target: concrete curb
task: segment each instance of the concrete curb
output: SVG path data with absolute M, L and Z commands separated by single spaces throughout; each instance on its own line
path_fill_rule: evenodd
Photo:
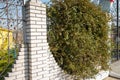
M 89 79 L 84 79 L 86 80 L 102 80 L 108 77 L 109 75 L 109 71 L 100 71 L 97 75 L 96 74 L 94 79 L 93 78 Z
M 109 76 L 114 77 L 120 79 L 120 74 L 118 74 L 112 71 L 111 70 Z

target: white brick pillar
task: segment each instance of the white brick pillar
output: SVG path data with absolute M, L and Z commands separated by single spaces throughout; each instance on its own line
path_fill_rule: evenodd
M 28 45 L 28 51 L 29 61 L 28 63 L 29 67 L 28 71 L 29 75 L 29 80 L 48 80 L 47 77 L 48 72 L 47 67 L 48 67 L 47 60 L 48 56 L 47 52 L 48 48 L 47 39 L 47 31 L 46 27 L 47 29 L 46 22 L 46 6 L 39 1 L 37 0 L 32 0 L 26 3 L 25 11 L 26 25 L 26 27 L 25 25 L 26 39 L 27 41 L 26 42 Z

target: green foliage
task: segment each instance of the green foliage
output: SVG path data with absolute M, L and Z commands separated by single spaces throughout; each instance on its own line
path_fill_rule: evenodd
M 2 77 L 4 75 L 5 76 L 8 71 L 11 71 L 12 65 L 14 61 L 13 54 L 13 50 L 12 48 L 9 52 L 10 55 L 8 55 L 8 51 L 6 50 L 0 50 L 0 75 L 2 72 L 2 76 L 1 74 Z M 1 77 L 0 78 L 1 80 Z
M 109 18 L 106 14 L 107 13 L 102 12 L 102 10 L 87 0 L 51 0 L 51 4 L 49 5 L 47 9 L 48 17 L 50 20 L 49 28 L 50 28 L 48 33 L 49 39 L 50 51 L 51 49 L 52 53 L 60 67 L 67 73 L 78 76 L 82 78 L 91 77 L 97 73 L 99 72 L 99 70 L 105 70 L 109 68 L 108 63 L 110 58 L 110 54 L 109 51 L 110 47 L 108 44 L 108 32 L 109 28 L 108 24 Z M 101 66 L 101 68 L 99 69 L 96 67 Z

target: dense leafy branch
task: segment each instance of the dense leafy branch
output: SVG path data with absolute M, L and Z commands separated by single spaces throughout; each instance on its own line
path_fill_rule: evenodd
M 110 47 L 107 42 L 108 40 L 108 28 L 109 28 L 108 24 L 109 18 L 101 9 L 97 7 L 93 4 L 88 1 L 90 0 L 51 0 L 51 4 L 49 6 L 47 10 L 48 12 L 48 17 L 50 20 L 49 28 L 50 28 L 48 33 L 49 39 L 50 51 L 51 49 L 53 56 L 54 54 L 55 59 L 61 68 L 66 72 L 72 75 L 74 75 L 78 76 L 82 78 L 91 77 L 101 70 L 105 70 L 109 68 L 108 61 L 109 63 L 110 55 L 109 51 Z M 98 68 L 98 66 L 101 66 L 101 68 Z

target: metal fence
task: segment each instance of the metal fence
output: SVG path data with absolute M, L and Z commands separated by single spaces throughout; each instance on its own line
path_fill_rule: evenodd
M 16 58 L 17 60 L 17 54 L 19 50 L 20 45 L 19 47 L 19 45 L 23 43 L 23 14 L 22 12 L 24 4 L 24 0 L 0 0 L 0 80 L 4 80 L 4 77 L 7 76 L 7 72 L 10 71 L 11 71 L 12 66 L 15 60 Z
M 111 7 L 111 11 L 112 17 L 113 18 L 112 21 L 114 25 L 112 27 L 112 32 L 113 30 L 112 36 L 115 48 L 114 46 L 114 48 L 112 57 L 113 61 L 115 61 L 120 60 L 120 15 L 119 17 L 120 14 L 119 8 L 120 9 L 119 3 L 120 5 L 119 0 L 115 0 L 113 4 L 113 7 Z
M 112 60 L 113 62 L 116 61 L 120 60 L 120 27 L 118 25 L 118 27 L 114 25 L 112 29 L 112 33 L 113 31 L 112 36 L 112 37 L 114 45 L 114 48 L 112 54 Z

